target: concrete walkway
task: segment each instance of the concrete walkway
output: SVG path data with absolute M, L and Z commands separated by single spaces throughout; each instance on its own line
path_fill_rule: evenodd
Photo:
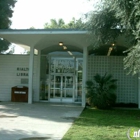
M 23 103 L 4 102 L 0 102 L 0 140 L 25 140 L 26 137 L 27 139 L 26 140 L 37 140 L 60 140 L 70 127 L 75 118 L 77 118 L 80 114 L 82 112 L 83 108 L 78 105 L 72 104 L 66 104 L 38 103 L 31 104 Z

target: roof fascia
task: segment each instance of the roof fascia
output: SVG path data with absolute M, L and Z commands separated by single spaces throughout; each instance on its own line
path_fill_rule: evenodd
M 22 35 L 27 34 L 86 34 L 89 32 L 87 31 L 82 31 L 78 30 L 80 31 L 72 30 L 65 30 L 61 31 L 55 30 L 48 30 L 50 31 L 44 30 L 0 30 L 0 34 L 13 34 L 11 35 L 16 34 L 24 34 Z

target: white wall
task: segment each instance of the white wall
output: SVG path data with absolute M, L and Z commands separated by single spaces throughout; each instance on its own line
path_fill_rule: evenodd
M 118 79 L 117 86 L 118 84 L 117 93 L 117 102 L 132 103 L 138 103 L 138 75 L 133 76 L 131 75 L 126 75 L 126 71 L 124 71 L 123 66 L 123 58 L 125 57 L 112 56 L 106 57 L 108 56 L 89 56 L 88 61 L 88 79 L 93 79 L 93 76 L 97 73 L 104 75 L 107 71 L 107 73 L 112 74 L 115 79 Z
M 89 56 L 88 61 L 88 79 L 92 79 L 95 74 L 98 73 L 103 75 L 106 72 L 111 73 L 114 77 L 114 78 L 118 79 L 117 86 L 118 84 L 117 95 L 117 102 L 134 103 L 138 103 L 138 77 L 137 75 L 133 76 L 129 75 L 126 75 L 126 73 L 123 69 L 123 57 L 109 56 L 110 57 L 102 56 Z M 11 87 L 18 85 L 21 85 L 21 78 L 29 78 L 26 76 L 17 76 L 17 67 L 24 67 L 22 68 L 28 67 L 29 69 L 29 56 L 19 55 L 0 55 L 0 101 L 11 101 Z M 34 64 L 34 72 L 33 87 L 34 93 L 33 97 L 35 102 L 39 100 L 39 92 L 38 94 L 39 89 L 38 80 L 39 80 L 38 76 L 40 67 L 38 61 L 39 61 L 39 57 L 35 55 Z
M 23 68 L 29 68 L 29 56 L 25 55 L 0 55 L 0 101 L 11 101 L 11 87 L 19 85 L 24 85 L 24 84 L 21 84 L 21 79 L 23 78 L 28 79 L 28 76 L 17 76 L 17 73 L 24 73 L 24 71 L 17 71 L 17 69 L 18 67 Z M 38 66 L 38 56 L 35 56 L 34 63 L 34 70 L 33 87 L 34 93 L 33 98 L 34 101 L 38 101 L 39 99 L 38 87 L 39 89 L 38 82 L 38 78 L 37 80 L 38 74 L 38 68 L 41 66 Z M 25 84 L 26 85 L 24 86 L 28 86 L 28 84 Z M 28 73 L 26 70 L 25 73 Z

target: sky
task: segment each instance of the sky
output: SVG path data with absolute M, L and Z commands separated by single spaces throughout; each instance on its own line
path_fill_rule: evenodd
M 10 28 L 15 29 L 29 29 L 30 27 L 34 27 L 37 29 L 43 29 L 45 23 L 50 22 L 50 19 L 54 19 L 59 20 L 57 19 L 61 18 L 67 23 L 72 20 L 73 17 L 75 17 L 75 19 L 84 18 L 84 14 L 88 13 L 89 11 L 93 10 L 93 5 L 100 1 L 98 0 L 55 0 L 17 0 L 17 1 L 13 10 L 14 12 L 12 18 L 11 17 L 12 24 Z M 24 52 L 25 50 L 15 44 L 13 44 L 15 47 L 15 54 L 20 54 Z
M 50 21 L 50 19 L 54 19 L 58 20 L 60 18 L 65 19 L 63 20 L 67 23 L 68 22 L 74 17 L 77 19 L 81 18 L 79 17 L 84 17 L 83 15 L 93 9 L 93 3 L 96 4 L 98 0 L 90 0 L 92 1 L 86 0 L 17 0 L 17 1 L 13 10 L 14 10 L 13 17 L 11 18 L 12 22 L 11 28 L 14 29 L 28 29 L 33 26 L 34 27 L 38 29 L 44 28 L 44 25 L 45 23 Z

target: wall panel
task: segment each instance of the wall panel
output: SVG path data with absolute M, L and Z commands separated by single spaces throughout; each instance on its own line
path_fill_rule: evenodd
M 118 79 L 117 84 L 118 88 L 117 89 L 117 102 L 132 103 L 138 103 L 138 77 L 137 75 L 133 76 L 131 75 L 127 75 L 123 68 L 123 57 L 113 56 L 105 57 L 107 56 L 89 56 L 88 61 L 88 79 L 93 79 L 93 76 L 97 73 L 104 75 L 106 72 L 113 75 L 114 78 Z
M 0 101 L 11 101 L 11 87 L 19 85 L 23 85 L 28 86 L 28 84 L 23 84 L 21 83 L 21 79 L 28 79 L 28 76 L 17 76 L 17 73 L 28 73 L 28 71 L 18 71 L 17 68 L 29 68 L 29 56 L 25 55 L 0 55 Z M 35 56 L 34 63 L 34 70 L 33 85 L 33 89 L 34 93 L 33 98 L 34 98 L 33 100 L 37 101 L 38 99 L 37 93 L 38 89 L 37 81 L 38 67 L 39 69 L 38 62 L 38 56 Z

